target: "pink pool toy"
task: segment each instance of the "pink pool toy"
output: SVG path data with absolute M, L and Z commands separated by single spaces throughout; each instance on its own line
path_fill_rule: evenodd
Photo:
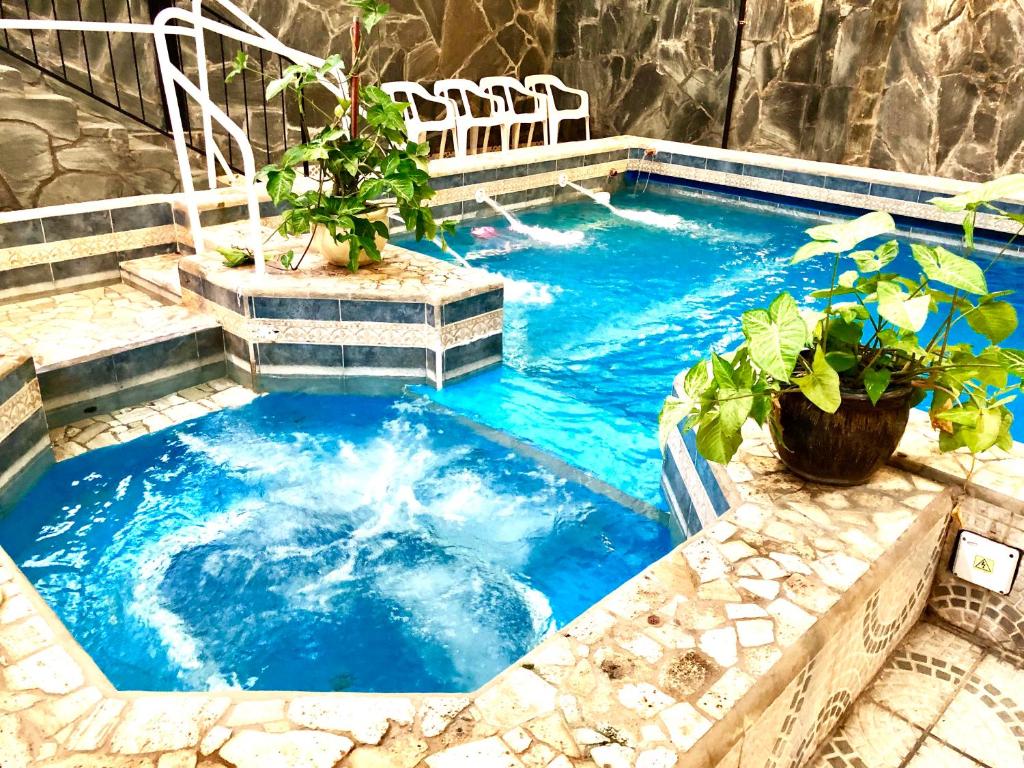
M 494 226 L 479 226 L 471 229 L 471 235 L 476 238 L 481 239 L 491 239 L 498 236 L 498 232 Z

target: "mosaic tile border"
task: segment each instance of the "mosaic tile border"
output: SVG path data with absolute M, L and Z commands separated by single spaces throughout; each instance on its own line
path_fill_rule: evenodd
M 385 285 L 389 278 L 369 284 L 378 278 L 363 270 L 354 276 L 295 275 L 265 284 L 251 280 L 243 273 L 229 272 L 208 258 L 194 257 L 179 263 L 183 304 L 215 317 L 224 328 L 228 369 L 238 381 L 260 388 L 277 388 L 283 381 L 309 379 L 372 379 L 394 382 L 416 381 L 440 387 L 452 379 L 501 362 L 503 317 L 503 290 L 493 277 L 481 278 L 420 255 L 395 249 L 389 259 L 406 259 L 428 270 L 426 281 L 394 286 L 394 294 Z M 430 270 L 441 270 L 437 276 L 452 275 L 456 280 L 450 289 L 432 281 Z M 388 262 L 384 269 L 403 270 L 401 264 Z
M 47 425 L 38 381 L 31 357 L 26 353 L 0 353 L 0 513 L 6 505 L 8 495 L 34 480 L 54 459 L 47 433 Z
M 1019 659 L 1010 663 L 941 624 L 923 622 L 914 627 L 806 768 L 940 768 L 944 766 L 966 768 L 1013 768 L 1024 763 L 1024 670 Z

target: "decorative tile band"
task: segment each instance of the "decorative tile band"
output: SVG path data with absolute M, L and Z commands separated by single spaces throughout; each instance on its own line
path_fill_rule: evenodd
M 54 460 L 47 432 L 47 422 L 43 412 L 43 405 L 39 385 L 31 358 L 24 356 L 6 357 L 0 354 L 0 459 L 0 513 L 8 496 L 25 482 L 29 482 L 46 466 Z
M 369 376 L 387 378 L 418 376 L 436 384 L 500 361 L 503 309 L 497 309 L 439 326 L 427 322 L 444 311 L 432 305 L 415 305 L 420 323 L 398 322 L 344 321 L 247 317 L 194 292 L 185 280 L 182 298 L 185 305 L 214 316 L 225 330 L 228 361 L 238 375 L 284 377 Z M 310 304 L 311 299 L 275 297 L 274 313 L 290 314 L 287 304 L 294 302 L 302 314 L 324 314 L 324 306 Z M 458 307 L 450 317 L 459 317 L 468 309 L 480 310 L 501 303 L 501 291 L 481 294 L 482 300 L 474 303 L 475 296 L 458 302 L 472 302 Z M 341 314 L 350 303 L 360 312 L 367 311 L 364 305 L 388 302 L 350 302 L 341 300 Z M 339 300 L 324 300 L 333 314 Z M 380 315 L 381 307 L 371 307 L 372 313 Z M 496 336 L 498 343 L 481 344 Z M 249 297 L 251 302 L 263 297 Z M 398 308 L 409 304 L 398 302 Z
M 544 194 L 548 194 L 545 190 L 558 187 L 561 176 L 565 175 L 568 180 L 576 182 L 605 177 L 612 173 L 624 173 L 627 169 L 627 161 L 623 159 L 591 165 L 585 165 L 537 174 L 529 174 L 529 166 L 525 167 L 528 175 L 517 176 L 513 175 L 507 178 L 484 180 L 442 190 L 431 201 L 432 206 L 437 207 L 454 203 L 473 201 L 478 190 L 482 189 L 489 195 L 495 197 L 530 191 L 538 191 Z M 514 172 L 521 170 L 521 166 L 504 169 Z
M 147 229 L 113 233 L 108 233 L 33 245 L 17 246 L 0 250 L 0 270 L 78 259 L 85 257 L 105 254 L 133 252 L 139 249 L 163 245 L 173 245 L 176 241 L 175 227 L 171 224 Z
M 697 451 L 693 432 L 684 434 L 678 426 L 670 436 L 663 455 L 661 484 L 677 522 L 688 535 L 693 535 L 711 524 L 731 507 L 730 495 L 735 498 L 736 494 L 728 478 L 720 478 L 714 466 Z M 682 373 L 677 377 L 674 387 L 675 396 L 682 396 Z
M 952 229 L 958 227 L 963 216 L 943 212 L 928 203 L 929 198 L 944 196 L 941 192 L 854 180 L 841 177 L 823 176 L 713 160 L 694 156 L 659 153 L 651 160 L 630 160 L 629 173 L 641 177 L 656 176 L 666 180 L 679 179 L 717 187 L 723 192 L 740 194 L 750 192 L 798 201 L 805 207 L 811 201 L 856 211 L 880 209 L 910 219 Z M 1016 226 L 988 214 L 979 214 L 977 229 L 1004 235 L 1016 233 Z M 1024 211 L 1024 204 L 1002 203 L 1006 212 L 1017 213 Z
M 42 402 L 38 380 L 33 378 L 22 386 L 16 393 L 0 405 L 0 443 L 4 442 L 12 433 L 42 407 Z

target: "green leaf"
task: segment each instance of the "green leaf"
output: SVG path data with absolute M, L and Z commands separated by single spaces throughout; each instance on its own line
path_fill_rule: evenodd
M 241 50 L 239 50 L 232 62 L 232 66 L 228 73 L 225 75 L 224 82 L 229 83 L 245 70 L 248 62 L 248 54 Z
M 759 394 L 754 397 L 751 409 L 750 416 L 759 426 L 764 426 L 771 413 L 772 405 L 772 397 L 765 394 Z
M 805 244 L 799 248 L 790 261 L 791 264 L 797 264 L 819 255 L 827 253 L 837 253 L 839 250 L 834 243 L 826 242 L 812 241 Z
M 824 253 L 841 253 L 851 250 L 864 241 L 880 235 L 895 231 L 895 223 L 891 215 L 885 212 L 875 211 L 852 220 L 813 227 L 806 232 L 816 243 L 809 243 L 801 248 L 790 262 L 794 264 Z
M 976 332 L 984 336 L 992 342 L 997 344 L 1009 337 L 1016 329 L 1018 325 L 1017 313 L 1013 305 L 1002 301 L 993 301 L 979 305 L 964 315 L 970 327 Z
M 829 341 L 833 341 L 852 346 L 859 343 L 863 335 L 864 323 L 857 321 L 851 322 L 842 317 L 836 317 L 829 324 Z
M 928 295 L 922 295 L 912 298 L 893 282 L 883 281 L 877 285 L 878 312 L 883 318 L 899 328 L 916 332 L 920 330 L 925 324 L 930 307 L 931 300 Z
M 281 77 L 273 80 L 267 85 L 265 93 L 265 100 L 269 101 L 285 90 L 293 81 L 293 77 L 289 75 L 285 75 Z
M 841 373 L 848 371 L 856 366 L 859 359 L 856 355 L 843 351 L 834 351 L 826 353 L 826 358 L 829 364 L 836 372 Z
M 708 364 L 706 360 L 702 359 L 692 366 L 684 378 L 683 385 L 684 392 L 690 397 L 694 399 L 700 398 L 704 393 L 711 381 Z
M 866 273 L 880 271 L 897 257 L 899 252 L 899 243 L 895 240 L 890 240 L 872 251 L 858 251 L 851 255 L 859 270 Z
M 296 177 L 296 172 L 294 168 L 289 167 L 282 169 L 268 169 L 265 174 L 267 178 L 267 191 L 272 201 L 276 204 L 281 204 L 287 195 L 291 193 Z
M 751 390 L 746 388 L 721 387 L 718 394 L 719 402 L 719 413 L 723 429 L 729 432 L 739 431 L 750 414 L 753 403 L 753 395 Z
M 830 413 L 835 413 L 841 405 L 840 380 L 838 374 L 828 363 L 822 348 L 818 346 L 815 351 L 810 373 L 794 380 L 806 398 L 823 411 Z
M 806 346 L 808 332 L 807 325 L 791 295 L 783 292 L 774 299 L 768 310 L 760 309 L 745 312 L 742 317 L 742 326 L 751 360 L 762 370 L 775 379 L 786 382 L 790 380 L 798 355 Z
M 716 353 L 712 353 L 712 368 L 714 380 L 721 386 L 731 386 L 735 387 L 737 384 L 732 366 L 727 360 Z
M 980 185 L 967 192 L 948 198 L 936 197 L 929 200 L 929 202 L 944 211 L 955 212 L 976 208 L 980 205 L 1007 197 L 1024 195 L 1024 174 L 1011 174 Z
M 988 290 L 984 273 L 980 266 L 970 260 L 952 253 L 941 246 L 934 247 L 915 243 L 910 246 L 914 259 L 918 262 L 928 279 L 945 284 L 972 294 L 986 294 Z
M 936 421 L 973 427 L 977 425 L 978 420 L 980 416 L 980 412 L 977 407 L 965 406 L 958 406 L 933 414 L 933 417 Z
M 724 429 L 720 419 L 717 415 L 709 415 L 701 420 L 696 433 L 696 445 L 700 454 L 709 460 L 721 464 L 727 464 L 735 454 L 742 442 L 742 437 L 739 431 L 729 431 Z
M 237 268 L 254 262 L 254 255 L 251 250 L 237 247 L 217 247 L 216 250 L 224 259 L 225 266 L 232 268 Z
M 865 371 L 863 379 L 866 393 L 873 405 L 877 405 L 877 403 L 881 397 L 886 391 L 891 381 L 891 370 L 884 368 L 870 368 Z
M 659 415 L 659 429 L 658 434 L 659 444 L 663 452 L 672 433 L 682 421 L 690 415 L 693 409 L 693 401 L 672 397 L 667 397 L 664 402 Z
M 973 453 L 981 453 L 994 446 L 999 439 L 1003 421 L 1002 413 L 998 410 L 983 409 L 979 413 L 977 421 L 973 426 L 955 425 L 955 431 L 959 432 L 964 445 Z
M 967 249 L 974 249 L 975 211 L 970 211 L 966 214 L 962 224 L 964 235 L 964 244 Z

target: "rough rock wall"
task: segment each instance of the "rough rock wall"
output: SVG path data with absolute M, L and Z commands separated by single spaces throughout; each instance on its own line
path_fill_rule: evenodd
M 1024 169 L 1024 0 L 748 0 L 734 110 L 729 132 L 729 147 L 913 172 L 977 179 Z M 595 93 L 594 128 L 597 136 L 627 132 L 706 144 L 720 144 L 737 23 L 739 0 L 652 0 L 623 3 L 612 0 L 559 0 L 557 16 L 554 70 L 567 81 Z
M 847 3 L 830 0 L 752 0 L 748 5 L 747 26 L 744 33 L 734 115 L 730 127 L 730 146 L 752 150 L 838 162 L 863 163 L 866 153 L 866 144 L 872 132 L 876 110 L 900 4 L 900 0 L 853 0 Z
M 0 53 L 0 211 L 153 193 L 172 192 L 180 186 L 174 152 L 164 138 L 123 119 L 70 89 L 59 90 L 35 71 Z
M 738 0 L 652 0 L 644 2 L 613 0 L 558 0 L 554 71 L 569 84 L 588 90 L 592 97 L 592 125 L 596 136 L 627 133 L 703 143 L 720 143 L 735 35 Z
M 878 114 L 877 127 L 870 148 L 869 164 L 880 167 L 978 180 L 1024 169 L 1024 2 L 1017 0 L 903 0 Z
M 555 0 L 392 0 L 390 14 L 374 32 L 375 64 L 384 80 L 409 80 L 427 83 L 447 77 L 479 78 L 492 75 L 517 74 L 521 76 L 549 71 L 552 59 L 555 18 Z M 317 55 L 349 51 L 349 28 L 353 13 L 349 7 L 335 0 L 244 0 L 240 5 L 255 19 L 289 45 Z

